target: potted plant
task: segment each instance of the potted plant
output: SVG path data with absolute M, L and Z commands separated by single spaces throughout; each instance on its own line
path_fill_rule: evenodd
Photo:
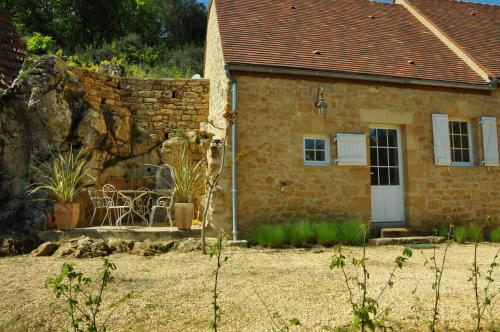
M 83 178 L 87 175 L 87 171 L 84 167 L 87 160 L 86 156 L 81 151 L 75 154 L 72 148 L 68 153 L 64 155 L 60 153 L 47 162 L 39 162 L 35 160 L 30 167 L 32 171 L 35 182 L 29 186 L 28 193 L 31 195 L 36 193 L 42 191 L 48 194 L 50 200 L 55 201 L 53 215 L 57 226 L 59 230 L 67 230 L 74 229 L 78 223 L 80 206 L 75 201 L 80 192 L 83 190 Z
M 192 160 L 191 156 L 188 152 L 187 144 L 181 144 L 180 152 L 173 165 L 172 164 L 174 173 L 173 180 L 175 186 L 174 205 L 174 209 L 176 225 L 178 229 L 189 229 L 191 228 L 194 215 L 194 203 L 196 199 L 204 194 L 205 184 L 205 178 L 203 172 L 202 173 L 201 161 L 195 164 Z

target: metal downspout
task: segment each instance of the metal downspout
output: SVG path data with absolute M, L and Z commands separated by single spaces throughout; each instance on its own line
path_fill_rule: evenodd
M 238 241 L 238 236 L 237 203 L 238 203 L 237 196 L 237 145 L 238 141 L 237 130 L 237 122 L 236 118 L 237 104 L 237 83 L 233 76 L 232 76 L 228 66 L 226 64 L 225 68 L 226 74 L 229 79 L 231 83 L 232 98 L 231 103 L 232 122 L 231 137 L 231 153 L 232 157 L 231 170 L 231 185 L 232 207 L 232 232 L 233 242 Z

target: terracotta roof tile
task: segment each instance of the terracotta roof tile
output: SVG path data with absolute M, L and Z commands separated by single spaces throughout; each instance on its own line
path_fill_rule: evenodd
M 24 62 L 25 53 L 23 44 L 10 19 L 5 12 L 0 9 L 0 89 L 4 89 L 11 85 L 13 81 L 17 76 L 22 66 L 23 60 Z
M 492 5 L 487 5 L 465 2 L 460 2 L 452 0 L 409 0 L 408 2 L 418 10 L 429 20 L 457 44 L 464 51 L 470 56 L 487 72 L 494 77 L 500 77 L 500 6 Z
M 465 83 L 484 84 L 484 80 L 454 54 L 436 37 L 422 25 L 402 6 L 374 2 L 366 0 L 215 0 L 221 36 L 225 63 L 233 64 L 254 65 L 378 75 Z

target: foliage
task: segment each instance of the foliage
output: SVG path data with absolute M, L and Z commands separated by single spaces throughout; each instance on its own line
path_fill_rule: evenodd
M 276 224 L 261 224 L 256 227 L 253 233 L 253 239 L 260 245 L 266 247 L 276 248 L 281 246 L 284 244 L 286 236 L 282 225 Z
M 474 242 L 482 242 L 484 239 L 483 229 L 480 225 L 476 223 L 471 223 L 467 228 L 466 234 L 467 240 Z
M 369 225 L 362 225 L 363 237 L 362 243 L 363 247 L 362 257 L 358 259 L 354 257 L 349 261 L 345 256 L 341 244 L 335 247 L 333 256 L 330 263 L 330 269 L 339 269 L 342 274 L 344 283 L 348 291 L 349 303 L 351 304 L 353 317 L 353 327 L 358 328 L 363 332 L 367 329 L 373 331 L 378 327 L 385 329 L 387 328 L 384 324 L 384 320 L 389 314 L 392 309 L 386 308 L 381 311 L 379 307 L 379 300 L 387 288 L 392 288 L 394 281 L 395 273 L 397 269 L 402 269 L 404 265 L 412 255 L 412 250 L 407 247 L 403 249 L 401 256 L 396 257 L 394 266 L 387 280 L 381 290 L 376 297 L 370 297 L 368 293 L 368 282 L 370 275 L 367 266 L 368 259 L 366 253 L 367 236 L 369 231 Z M 354 269 L 362 269 L 362 278 L 360 279 L 357 273 L 350 275 L 346 267 L 348 261 Z M 356 296 L 354 290 L 358 291 L 359 297 Z
M 83 178 L 88 175 L 88 170 L 84 167 L 87 161 L 87 157 L 81 150 L 76 154 L 71 147 L 69 152 L 65 154 L 60 153 L 56 156 L 52 156 L 51 161 L 45 162 L 35 161 L 30 167 L 32 171 L 35 182 L 27 188 L 30 195 L 42 191 L 46 192 L 50 198 L 59 203 L 73 203 L 79 194 L 83 189 Z
M 338 233 L 339 233 L 337 224 L 333 222 L 323 221 L 325 222 L 313 223 L 312 226 L 314 232 L 314 236 L 317 242 L 318 243 L 325 246 L 330 246 L 338 243 Z
M 45 36 L 38 32 L 34 32 L 32 35 L 26 38 L 26 46 L 28 53 L 40 55 L 38 54 L 46 54 L 52 50 L 54 42 L 51 36 Z
M 172 166 L 174 173 L 173 179 L 176 191 L 175 194 L 175 202 L 182 203 L 192 203 L 197 198 L 204 194 L 205 184 L 205 176 L 204 176 L 201 162 L 194 164 L 190 155 L 188 147 L 186 143 L 181 144 L 180 152 Z
M 338 236 L 340 243 L 344 244 L 355 245 L 361 245 L 365 237 L 364 231 L 363 230 L 365 225 L 361 221 L 355 220 L 345 220 L 337 226 L 339 231 Z
M 312 229 L 310 221 L 306 220 L 298 220 L 298 221 L 290 223 L 284 225 L 284 230 L 286 241 L 291 245 L 295 247 L 300 247 L 307 243 L 311 242 L 314 236 L 314 233 Z
M 91 290 L 93 282 L 91 278 L 84 276 L 82 272 L 76 272 L 74 264 L 64 263 L 59 274 L 46 280 L 45 287 L 52 289 L 57 299 L 62 298 L 67 304 L 67 313 L 70 319 L 72 330 L 76 332 L 83 331 L 95 332 L 106 331 L 106 325 L 108 320 L 111 316 L 112 312 L 104 319 L 100 318 L 102 309 L 104 290 L 112 279 L 111 271 L 116 270 L 116 266 L 107 259 L 103 259 L 103 265 L 100 270 L 97 294 L 93 295 Z M 107 308 L 111 310 L 129 299 L 131 295 L 129 293 L 115 303 L 111 303 Z
M 463 226 L 455 226 L 453 232 L 453 236 L 456 242 L 460 243 L 464 243 L 466 241 L 467 237 L 467 229 Z
M 214 276 L 214 284 L 212 296 L 213 319 L 210 323 L 210 327 L 217 331 L 220 323 L 221 317 L 221 312 L 220 307 L 218 304 L 218 298 L 220 294 L 220 290 L 218 290 L 219 276 L 220 270 L 223 262 L 226 262 L 229 258 L 228 256 L 222 257 L 223 247 L 223 239 L 222 235 L 219 235 L 216 241 L 210 250 L 210 257 L 216 259 L 216 263 L 215 268 L 213 272 Z
M 451 235 L 453 230 L 452 217 L 450 217 L 449 229 L 448 229 L 446 245 L 440 262 L 437 261 L 436 249 L 436 245 L 433 246 L 433 251 L 430 260 L 425 257 L 425 261 L 424 266 L 429 266 L 429 267 L 433 274 L 434 279 L 431 287 L 434 291 L 434 303 L 432 311 L 432 320 L 429 321 L 429 327 L 432 332 L 435 332 L 438 321 L 439 315 L 439 305 L 441 297 L 441 290 L 442 278 L 445 267 L 446 259 L 448 250 L 452 243 L 451 239 Z M 434 231 L 436 237 L 438 235 L 438 231 L 436 228 Z
M 500 227 L 497 227 L 491 230 L 490 229 L 489 236 L 489 240 L 493 242 L 500 242 Z

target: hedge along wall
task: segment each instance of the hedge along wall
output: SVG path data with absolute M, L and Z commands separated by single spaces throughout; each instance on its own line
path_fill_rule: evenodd
M 162 139 L 166 138 L 165 133 L 175 131 L 175 129 L 199 129 L 201 124 L 207 122 L 208 110 L 209 80 L 201 79 L 154 79 L 119 77 L 113 77 L 79 69 L 73 68 L 72 71 L 83 85 L 85 89 L 85 98 L 94 109 L 99 110 L 103 104 L 108 106 L 114 110 L 131 112 L 132 120 L 132 131 L 136 129 L 156 133 Z

